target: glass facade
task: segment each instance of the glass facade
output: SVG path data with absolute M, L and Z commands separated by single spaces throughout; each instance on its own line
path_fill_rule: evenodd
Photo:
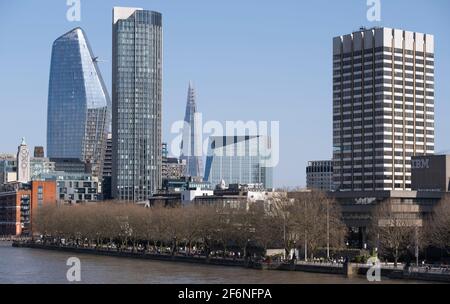
M 81 28 L 76 28 L 57 39 L 53 44 L 49 86 L 47 132 L 47 146 L 49 158 L 71 159 L 78 159 L 91 165 L 93 174 L 97 176 L 101 176 L 104 152 L 106 143 L 107 129 L 110 122 L 109 111 L 110 100 L 96 61 L 84 32 Z
M 48 158 L 38 158 L 34 157 L 36 158 L 31 158 L 30 163 L 30 172 L 31 180 L 40 180 L 42 175 L 45 174 L 55 171 L 55 163 L 50 161 Z
M 204 179 L 214 185 L 219 185 L 223 179 L 226 185 L 233 184 L 261 184 L 266 188 L 273 188 L 273 168 L 268 165 L 270 162 L 270 155 L 269 151 L 270 145 L 270 138 L 266 136 L 226 136 L 222 137 L 210 137 L 209 148 L 206 162 L 205 177 Z
M 18 179 L 17 178 L 16 171 L 17 173 L 17 161 L 15 156 L 11 155 L 0 155 L 0 184 L 6 183 L 12 181 L 10 176 L 14 175 L 14 180 Z
M 308 162 L 308 165 L 306 169 L 306 173 L 307 189 L 313 190 L 328 191 L 333 191 L 333 162 L 329 160 L 324 161 L 312 161 Z
M 139 9 L 115 7 L 113 11 L 113 73 L 112 86 L 113 90 L 112 137 L 113 141 L 112 170 L 112 192 L 114 198 L 126 201 L 145 201 L 161 186 L 161 165 L 162 159 L 161 142 L 162 64 L 162 18 L 160 13 Z
M 196 107 L 196 97 L 195 90 L 191 82 L 189 85 L 186 109 L 184 121 L 182 148 L 181 160 L 186 160 L 186 166 L 184 170 L 184 175 L 190 177 L 203 177 L 202 156 L 202 144 L 200 136 L 202 131 L 200 126 L 196 119 L 197 108 Z

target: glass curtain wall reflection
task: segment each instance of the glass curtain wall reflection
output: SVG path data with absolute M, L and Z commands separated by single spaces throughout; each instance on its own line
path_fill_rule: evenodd
M 93 175 L 100 176 L 102 172 L 103 157 L 105 152 L 107 131 L 110 121 L 110 99 L 97 64 L 97 59 L 94 55 L 84 32 L 81 28 L 76 28 L 56 39 L 53 44 L 49 85 L 47 131 L 47 141 L 48 157 L 55 159 L 78 159 L 90 165 Z
M 161 123 L 162 83 L 162 17 L 160 13 L 134 8 L 114 7 L 113 12 L 113 71 L 112 88 L 113 104 L 112 137 L 113 141 L 112 170 L 112 194 L 114 198 L 125 201 L 146 201 L 161 185 L 162 139 Z

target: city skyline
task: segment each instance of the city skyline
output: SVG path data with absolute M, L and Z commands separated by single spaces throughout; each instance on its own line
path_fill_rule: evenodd
M 48 10 L 61 10 L 61 16 L 56 23 L 61 25 L 57 30 L 58 34 L 79 25 L 88 32 L 95 51 L 95 55 L 107 60 L 110 52 L 110 38 L 103 29 L 107 28 L 109 18 L 102 22 L 104 14 L 108 15 L 113 5 L 141 6 L 147 9 L 161 11 L 166 17 L 167 29 L 177 34 L 166 34 L 165 59 L 169 66 L 168 71 L 165 70 L 165 93 L 163 113 L 164 121 L 164 141 L 170 141 L 169 127 L 172 122 L 181 119 L 185 93 L 184 83 L 193 78 L 202 90 L 202 110 L 207 119 L 220 120 L 279 120 L 281 129 L 281 161 L 274 178 L 277 186 L 290 185 L 305 185 L 304 168 L 308 160 L 331 158 L 331 141 L 332 131 L 330 106 L 332 102 L 331 89 L 331 72 L 329 60 L 332 51 L 331 44 L 332 37 L 353 31 L 363 24 L 368 26 L 388 24 L 393 27 L 434 34 L 438 43 L 436 47 L 436 153 L 442 152 L 450 147 L 444 131 L 448 129 L 448 122 L 444 121 L 448 106 L 445 101 L 449 99 L 445 83 L 448 82 L 449 60 L 445 54 L 449 47 L 449 41 L 440 28 L 448 22 L 439 18 L 408 22 L 400 17 L 394 20 L 393 16 L 400 11 L 401 3 L 393 4 L 383 2 L 382 23 L 368 23 L 365 19 L 366 6 L 365 1 L 354 1 L 350 4 L 326 4 L 340 12 L 346 10 L 360 13 L 355 20 L 347 20 L 333 27 L 333 21 L 318 25 L 314 37 L 308 36 L 311 44 L 294 56 L 294 52 L 299 50 L 300 44 L 284 40 L 282 46 L 283 54 L 290 54 L 294 64 L 292 69 L 286 67 L 286 61 L 282 60 L 277 64 L 269 62 L 263 70 L 271 70 L 277 77 L 262 77 L 255 74 L 262 72 L 260 64 L 270 58 L 266 52 L 276 50 L 276 46 L 262 44 L 266 31 L 261 31 L 252 48 L 242 41 L 245 35 L 256 28 L 242 22 L 230 28 L 221 28 L 219 23 L 209 19 L 199 22 L 210 22 L 210 26 L 219 26 L 224 40 L 229 41 L 231 33 L 236 34 L 236 40 L 249 48 L 240 48 L 235 45 L 227 58 L 222 52 L 220 57 L 207 57 L 217 64 L 222 60 L 229 64 L 232 57 L 238 59 L 235 64 L 242 63 L 239 70 L 247 77 L 252 74 L 251 81 L 244 81 L 242 85 L 236 85 L 236 80 L 229 79 L 229 70 L 219 64 L 225 72 L 223 79 L 213 76 L 211 81 L 204 78 L 209 76 L 198 56 L 205 56 L 204 52 L 195 53 L 195 43 L 208 32 L 202 32 L 189 43 L 179 31 L 183 21 L 172 23 L 171 19 L 178 15 L 176 10 L 171 10 L 175 4 L 164 4 L 156 1 L 154 6 L 141 1 L 122 1 L 93 4 L 82 2 L 84 6 L 81 22 L 68 22 L 65 18 L 66 7 L 64 2 Z M 45 116 L 37 113 L 42 112 L 39 107 L 36 112 L 22 113 L 31 122 L 23 124 L 16 129 L 12 135 L 8 134 L 0 147 L 1 152 L 13 152 L 17 138 L 26 137 L 31 146 L 42 145 L 45 141 L 45 132 L 32 131 L 28 129 L 40 129 L 33 125 L 34 116 L 39 116 L 36 125 L 45 120 Z M 287 30 L 277 39 L 285 39 L 287 34 L 295 32 L 299 40 L 306 32 L 302 27 L 286 27 L 286 23 L 300 25 L 304 23 L 294 18 L 302 14 L 301 9 L 307 9 L 315 14 L 319 13 L 318 4 L 297 5 L 288 1 L 287 6 L 279 9 L 296 8 L 273 31 Z M 186 60 L 187 55 L 173 47 L 177 39 L 184 43 L 189 55 L 197 59 L 197 65 L 180 65 L 182 73 L 176 76 L 173 67 L 181 60 Z M 429 15 L 436 16 L 442 7 L 447 8 L 449 4 L 417 4 L 410 7 L 414 14 L 420 15 L 422 9 L 435 11 Z M 7 84 L 0 94 L 1 101 L 17 98 Z M 303 56 L 311 58 L 312 54 L 308 53 L 309 48 L 313 48 L 317 70 L 313 70 L 311 65 L 303 61 Z M 109 63 L 100 64 L 105 79 L 110 79 Z M 319 120 L 323 122 L 312 132 L 305 126 Z M 251 5 L 247 4 L 242 5 L 242 11 L 234 13 L 238 16 L 249 11 Z M 264 16 L 268 16 L 270 5 L 266 3 L 260 8 Z M 261 47 L 261 54 L 253 62 L 249 56 Z M 43 39 L 47 43 L 39 44 L 38 49 L 47 49 L 51 43 Z M 41 50 L 39 60 L 45 61 L 49 56 Z M 226 100 L 228 106 L 217 111 L 217 106 Z M 48 67 L 42 72 L 33 70 L 33 74 L 48 74 Z M 270 82 L 275 83 L 266 90 L 259 89 Z M 248 110 L 261 103 L 265 105 L 254 111 Z M 239 24 L 243 29 L 242 36 L 236 31 Z M 10 54 L 1 45 L 0 54 Z M 100 14 L 99 18 L 90 17 L 93 11 Z M 292 96 L 298 94 L 291 92 L 302 91 L 305 96 Z M 11 111 L 19 111 L 15 107 L 17 103 L 11 104 Z M 44 92 L 47 86 L 48 77 L 44 77 Z M 238 105 L 244 104 L 246 99 L 248 104 L 239 110 Z M 268 101 L 275 98 L 283 100 L 276 100 L 271 106 Z M 256 24 L 262 25 L 262 19 L 256 18 Z M 308 149 L 302 148 L 302 143 L 308 143 Z M 199 0 L 189 9 L 194 11 Z M 38 104 L 45 109 L 45 104 L 41 100 Z M 5 61 L 6 72 L 11 66 Z M 274 107 L 273 104 L 284 105 L 286 107 Z M 333 16 L 328 12 L 320 12 L 328 16 Z M 7 117 L 3 123 L 11 124 Z M 235 55 L 237 50 L 241 50 L 240 56 Z M 202 12 L 212 7 L 206 5 Z M 213 10 L 213 16 L 221 15 Z M 94 28 L 93 23 L 99 25 L 99 29 Z M 294 76 L 292 80 L 287 80 L 287 76 Z M 194 28 L 200 24 L 194 21 Z M 308 75 L 312 80 L 302 78 Z M 20 98 L 25 93 L 17 93 Z M 314 84 L 307 90 L 308 84 Z M 10 82 L 5 78 L 4 84 Z M 414 19 L 409 15 L 407 20 Z M 98 36 L 102 33 L 106 38 Z M 316 61 L 324 61 L 323 65 Z M 192 73 L 194 77 L 186 77 Z M 323 49 L 316 49 L 318 45 Z M 242 77 L 235 77 L 241 81 Z M 39 92 L 42 88 L 34 91 Z

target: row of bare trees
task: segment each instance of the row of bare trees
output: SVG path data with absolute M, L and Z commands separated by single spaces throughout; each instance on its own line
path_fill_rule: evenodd
M 401 205 L 388 202 L 378 205 L 372 214 L 372 222 L 369 228 L 368 234 L 372 247 L 377 249 L 386 256 L 392 257 L 396 267 L 400 256 L 412 256 L 418 259 L 420 252 L 431 247 L 440 249 L 447 254 L 450 254 L 450 198 L 447 197 L 441 200 L 439 204 L 433 207 L 432 212 L 423 216 L 418 205 Z
M 188 255 L 194 252 L 209 256 L 212 250 L 224 255 L 231 253 L 239 254 L 246 257 L 257 252 L 262 255 L 268 248 L 285 248 L 287 252 L 294 248 L 303 248 L 312 258 L 318 249 L 327 247 L 343 248 L 347 230 L 341 220 L 341 212 L 335 201 L 329 199 L 322 193 L 312 192 L 295 199 L 284 199 L 275 200 L 269 204 L 254 203 L 248 208 L 235 208 L 221 204 L 211 205 L 192 205 L 170 208 L 158 206 L 147 208 L 135 205 L 111 202 L 93 205 L 47 207 L 40 210 L 35 218 L 33 225 L 34 232 L 43 236 L 44 241 L 99 248 L 117 248 L 117 250 L 144 250 L 148 252 L 163 252 L 169 248 L 171 254 L 176 254 L 183 247 Z
M 294 199 L 284 198 L 273 200 L 270 204 L 254 203 L 248 208 L 239 208 L 221 205 L 190 205 L 182 207 L 168 208 L 157 206 L 146 208 L 132 204 L 126 204 L 114 202 L 92 205 L 48 207 L 41 209 L 33 221 L 33 231 L 44 236 L 44 240 L 81 246 L 138 250 L 138 247 L 147 252 L 164 252 L 169 249 L 172 255 L 184 247 L 187 254 L 198 253 L 208 256 L 212 250 L 225 256 L 230 253 L 239 253 L 246 257 L 250 250 L 262 254 L 269 248 L 285 248 L 287 254 L 294 248 L 301 249 L 306 259 L 314 258 L 319 249 L 330 248 L 337 250 L 344 248 L 348 230 L 341 220 L 342 213 L 338 204 L 321 192 L 301 193 Z M 433 208 L 433 212 L 423 218 L 418 216 L 420 210 L 415 210 L 418 206 L 411 205 L 409 210 L 402 210 L 406 207 L 388 202 L 376 207 L 371 216 L 372 222 L 367 231 L 369 246 L 388 258 L 393 258 L 395 265 L 402 256 L 418 256 L 420 250 L 431 247 L 438 248 L 450 255 L 450 198 L 446 198 Z

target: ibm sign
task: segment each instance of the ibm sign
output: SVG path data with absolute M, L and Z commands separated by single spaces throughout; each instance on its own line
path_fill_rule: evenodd
M 430 167 L 430 159 L 414 159 L 410 161 L 412 162 L 411 163 L 412 169 L 429 169 Z

